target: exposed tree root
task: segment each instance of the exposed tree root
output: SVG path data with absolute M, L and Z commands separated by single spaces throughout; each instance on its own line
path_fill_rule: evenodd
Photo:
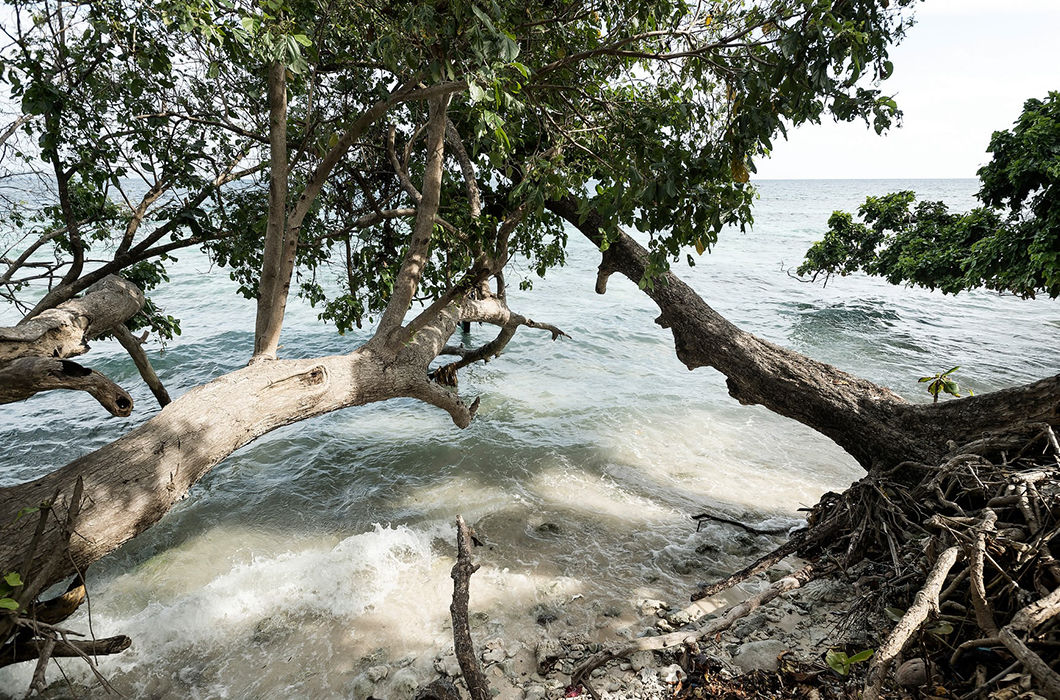
M 1060 700 L 1060 627 L 1054 623 L 1060 612 L 1060 569 L 1053 553 L 1060 541 L 1060 452 L 1052 426 L 1039 424 L 979 438 L 974 443 L 953 448 L 939 466 L 906 461 L 884 472 L 874 471 L 841 494 L 827 493 L 809 515 L 808 528 L 736 574 L 694 593 L 693 600 L 714 595 L 752 577 L 794 552 L 811 562 L 809 566 L 696 627 L 620 645 L 588 659 L 571 676 L 575 684 L 608 661 L 639 651 L 694 644 L 731 626 L 736 619 L 814 577 L 841 576 L 853 569 L 878 585 L 852 608 L 847 624 L 879 629 L 886 613 L 899 621 L 882 639 L 868 667 L 862 697 L 869 700 L 893 693 L 890 669 L 900 665 L 903 653 L 910 653 L 932 671 L 921 682 L 933 679 L 947 689 L 947 697 L 976 696 L 1001 684 L 1020 684 L 1020 691 Z M 697 624 L 694 613 L 679 617 Z

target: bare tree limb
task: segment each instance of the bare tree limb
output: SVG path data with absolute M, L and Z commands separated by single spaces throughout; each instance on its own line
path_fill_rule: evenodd
M 455 653 L 472 700 L 492 700 L 489 684 L 482 670 L 475 652 L 470 632 L 468 616 L 469 589 L 470 577 L 479 567 L 471 562 L 471 533 L 462 516 L 457 516 L 457 535 L 458 555 L 451 573 L 454 583 L 454 592 L 450 609 L 452 618 Z
M 117 417 L 128 417 L 133 409 L 133 400 L 125 390 L 101 373 L 70 360 L 41 357 L 22 357 L 0 365 L 0 405 L 24 400 L 42 391 L 62 389 L 85 391 L 94 397 L 108 412 Z
M 118 324 L 112 329 L 112 333 L 124 349 L 128 352 L 141 376 L 152 392 L 162 409 L 171 402 L 170 396 L 153 368 L 147 355 L 143 349 L 143 341 L 135 337 L 129 329 L 123 324 Z

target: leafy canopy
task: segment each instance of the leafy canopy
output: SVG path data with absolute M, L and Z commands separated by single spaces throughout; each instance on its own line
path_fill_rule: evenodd
M 396 0 L 163 0 L 153 3 L 114 0 L 58 6 L 37 0 L 6 0 L 23 22 L 5 51 L 1 81 L 31 119 L 20 127 L 18 163 L 69 178 L 77 218 L 93 228 L 91 235 L 71 236 L 61 206 L 48 207 L 14 227 L 39 236 L 56 261 L 46 272 L 56 281 L 70 274 L 76 249 L 111 255 L 110 271 L 129 270 L 144 286 L 165 283 L 167 258 L 182 247 L 203 247 L 252 297 L 257 295 L 268 206 L 268 115 L 264 76 L 274 60 L 287 67 L 290 207 L 335 149 L 342 151 L 300 227 L 295 289 L 342 330 L 361 324 L 385 305 L 406 246 L 415 199 L 398 175 L 403 168 L 413 184 L 422 176 L 425 102 L 397 102 L 347 146 L 342 137 L 366 112 L 402 85 L 459 84 L 447 114 L 466 152 L 482 211 L 471 210 L 464 173 L 449 143 L 438 224 L 419 290 L 421 300 L 436 298 L 456 284 L 484 253 L 521 259 L 523 271 L 540 275 L 563 262 L 567 234 L 548 203 L 571 195 L 613 225 L 638 229 L 649 238 L 651 264 L 643 283 L 675 261 L 709 250 L 724 227 L 752 223 L 750 173 L 789 126 L 826 119 L 865 119 L 880 132 L 899 117 L 896 103 L 878 87 L 893 71 L 887 49 L 905 34 L 914 0 L 720 0 L 699 5 L 681 0 Z M 0 294 L 17 303 L 32 291 L 37 271 L 0 284 Z M 153 324 L 163 330 L 174 323 L 155 314 Z
M 846 275 L 858 271 L 885 278 L 893 284 L 904 283 L 952 293 L 979 287 L 1010 293 L 1026 298 L 1044 294 L 1054 298 L 1060 295 L 1060 92 L 1050 92 L 1044 100 L 1029 99 L 1012 129 L 994 132 L 989 147 L 993 160 L 978 171 L 981 185 L 977 196 L 983 205 L 965 213 L 953 213 L 941 202 L 916 201 L 915 193 L 906 191 L 868 198 L 858 211 L 859 222 L 848 213 L 835 211 L 829 220 L 829 231 L 809 249 L 798 274 Z

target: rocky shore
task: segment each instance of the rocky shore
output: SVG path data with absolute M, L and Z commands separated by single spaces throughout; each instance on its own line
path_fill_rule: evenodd
M 841 685 L 844 679 L 828 669 L 822 658 L 830 647 L 865 648 L 872 642 L 868 634 L 845 624 L 856 595 L 849 583 L 826 579 L 810 581 L 803 589 L 779 597 L 737 621 L 730 629 L 700 644 L 695 656 L 686 649 L 635 652 L 592 671 L 586 684 L 571 685 L 571 674 L 589 657 L 606 649 L 603 643 L 573 636 L 551 637 L 544 633 L 536 640 L 490 639 L 479 645 L 479 657 L 496 698 L 519 700 L 546 700 L 596 696 L 611 700 L 651 700 L 680 697 L 710 697 L 695 676 L 707 667 L 717 679 L 737 679 L 759 671 L 774 672 L 783 664 L 797 663 L 802 668 L 815 667 L 834 676 L 828 684 Z M 630 638 L 654 636 L 679 628 L 695 612 L 694 607 L 676 610 L 664 601 L 642 599 L 631 602 L 640 619 L 628 629 Z M 407 697 L 408 688 L 382 687 L 388 667 L 369 667 L 354 692 L 356 699 Z M 790 565 L 782 564 L 740 586 L 744 595 L 751 595 L 792 571 Z M 460 685 L 460 667 L 451 649 L 433 659 L 436 672 Z M 724 611 L 725 605 L 702 600 L 702 610 Z

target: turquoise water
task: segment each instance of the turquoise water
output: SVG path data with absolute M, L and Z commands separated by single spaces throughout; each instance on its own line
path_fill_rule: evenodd
M 406 677 L 427 678 L 434 651 L 451 644 L 447 627 L 453 517 L 462 512 L 489 545 L 475 552 L 484 565 L 473 581 L 472 608 L 486 614 L 475 635 L 522 638 L 574 632 L 608 638 L 638 629 L 631 603 L 644 597 L 683 601 L 695 583 L 729 571 L 771 542 L 721 525 L 696 533 L 688 516 L 707 508 L 754 523 L 797 524 L 801 507 L 859 477 L 858 466 L 824 437 L 758 407 L 742 407 L 726 395 L 722 377 L 709 369 L 690 373 L 674 357 L 671 334 L 652 323 L 658 311 L 633 284 L 615 276 L 605 297 L 592 293 L 599 253 L 572 233 L 569 265 L 512 298 L 512 307 L 531 318 L 556 324 L 573 337 L 552 343 L 547 333 L 522 330 L 500 359 L 464 370 L 460 392 L 483 400 L 474 425 L 462 432 L 439 410 L 405 400 L 349 410 L 283 428 L 241 450 L 210 473 L 159 525 L 97 566 L 92 573 L 92 621 L 96 635 L 129 634 L 135 647 L 100 666 L 131 697 L 338 697 L 348 692 L 368 659 L 404 660 Z M 928 400 L 915 378 L 959 364 L 962 384 L 982 392 L 1060 372 L 1060 306 L 1048 300 L 1028 301 L 981 292 L 949 297 L 857 276 L 808 285 L 789 276 L 834 209 L 853 209 L 868 195 L 908 188 L 961 209 L 973 204 L 974 181 L 762 181 L 753 234 L 730 233 L 694 269 L 677 269 L 710 304 L 745 329 L 888 386 L 912 400 Z M 129 388 L 138 403 L 132 420 L 105 419 L 91 397 L 56 392 L 0 408 L 0 484 L 31 479 L 119 435 L 157 410 L 128 359 L 105 342 L 83 359 Z M 173 396 L 245 363 L 252 345 L 253 308 L 205 258 L 186 255 L 157 301 L 183 320 L 184 335 L 151 357 Z M 313 310 L 295 305 L 288 318 L 281 354 L 299 358 L 353 349 L 365 335 L 339 336 L 314 320 Z M 32 669 L 0 670 L 0 693 L 22 693 Z M 490 328 L 475 326 L 470 342 L 490 338 Z M 67 674 L 84 677 L 77 663 L 66 662 Z

